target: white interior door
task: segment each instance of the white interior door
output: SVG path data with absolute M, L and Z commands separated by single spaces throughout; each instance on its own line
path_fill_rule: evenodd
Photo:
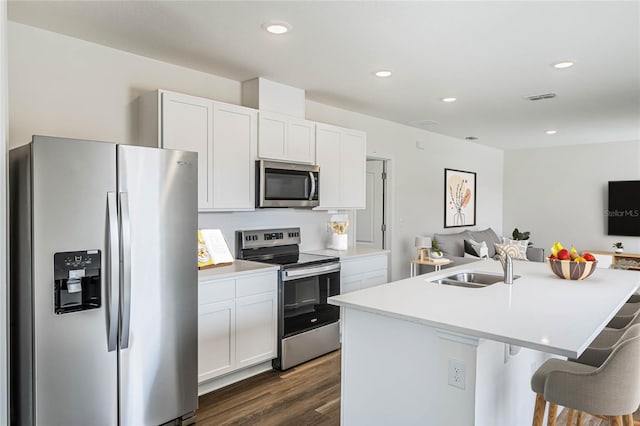
M 356 211 L 356 236 L 357 244 L 374 248 L 383 249 L 384 243 L 383 232 L 384 216 L 384 183 L 383 179 L 384 165 L 384 160 L 367 160 L 366 165 L 366 209 Z

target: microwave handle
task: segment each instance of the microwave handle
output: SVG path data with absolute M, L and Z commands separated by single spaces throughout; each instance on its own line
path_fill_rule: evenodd
M 316 188 L 315 178 L 313 172 L 310 171 L 309 174 L 310 179 L 311 183 L 311 189 L 309 197 L 309 200 L 313 200 L 314 196 L 315 196 Z

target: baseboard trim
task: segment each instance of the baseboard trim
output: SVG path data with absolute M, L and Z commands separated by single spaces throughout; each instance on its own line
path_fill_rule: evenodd
M 271 360 L 236 371 L 227 374 L 198 384 L 198 396 L 200 396 L 235 383 L 264 372 L 272 370 L 272 363 Z

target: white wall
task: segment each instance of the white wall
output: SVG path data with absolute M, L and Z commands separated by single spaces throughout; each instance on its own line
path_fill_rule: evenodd
M 476 229 L 491 227 L 500 235 L 502 226 L 503 151 L 437 134 L 392 122 L 313 102 L 307 101 L 306 113 L 307 119 L 367 131 L 367 152 L 369 156 L 391 158 L 391 187 L 389 192 L 392 199 L 393 215 L 390 219 L 391 233 L 392 278 L 396 280 L 409 275 L 409 260 L 415 257 L 414 238 L 417 234 L 429 235 L 437 232 L 459 232 L 461 228 L 444 229 L 444 168 L 450 168 L 477 172 L 477 198 Z M 424 150 L 416 148 L 416 141 L 422 141 Z
M 8 22 L 10 98 L 10 138 L 11 148 L 30 142 L 32 134 L 99 140 L 133 144 L 139 139 L 139 112 L 138 95 L 160 88 L 240 104 L 240 82 L 154 60 L 92 43 L 16 23 Z
M 640 180 L 640 141 L 547 148 L 506 151 L 504 162 L 504 231 L 509 234 L 515 226 L 521 231 L 531 231 L 531 240 L 536 246 L 545 248 L 547 255 L 554 241 L 558 240 L 564 245 L 574 245 L 579 251 L 590 250 L 612 251 L 612 242 L 622 241 L 627 252 L 640 252 L 640 237 L 608 236 L 606 211 L 608 202 L 607 183 L 611 180 Z
M 137 140 L 139 120 L 136 98 L 142 93 L 162 88 L 236 104 L 240 103 L 240 83 L 20 24 L 9 22 L 10 132 L 12 147 L 29 142 L 33 133 L 131 143 Z M 333 107 L 306 101 L 307 118 L 314 120 L 367 131 L 367 151 L 369 155 L 391 157 L 391 196 L 394 213 L 391 219 L 392 278 L 397 279 L 408 276 L 410 259 L 414 256 L 413 239 L 419 233 L 430 234 L 443 231 L 444 167 L 478 172 L 477 230 L 490 226 L 500 233 L 502 221 L 502 189 L 503 153 L 499 150 L 431 133 L 418 129 Z M 234 230 L 289 225 L 302 227 L 303 249 L 324 248 L 327 235 L 325 226 L 330 217 L 327 213 L 301 210 L 269 210 L 245 213 L 218 213 L 199 214 L 200 227 L 219 227 L 233 246 Z M 425 150 L 416 149 L 417 139 L 424 143 Z

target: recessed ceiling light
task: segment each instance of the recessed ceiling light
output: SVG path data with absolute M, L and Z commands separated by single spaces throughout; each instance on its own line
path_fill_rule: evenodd
M 292 27 L 288 24 L 284 22 L 267 22 L 262 25 L 262 28 L 266 31 L 270 33 L 278 35 L 287 33 L 291 28 Z
M 550 135 L 556 134 L 558 132 L 555 130 L 548 130 L 544 132 L 547 134 Z
M 388 77 L 392 75 L 392 72 L 387 70 L 382 70 L 375 72 L 375 74 L 378 77 L 384 78 Z
M 458 99 L 454 97 L 444 97 L 446 98 L 442 98 L 441 101 L 446 102 L 454 102 Z
M 553 64 L 553 67 L 559 69 L 563 69 L 571 67 L 574 65 L 574 62 L 570 61 L 561 61 L 563 62 L 558 62 Z

